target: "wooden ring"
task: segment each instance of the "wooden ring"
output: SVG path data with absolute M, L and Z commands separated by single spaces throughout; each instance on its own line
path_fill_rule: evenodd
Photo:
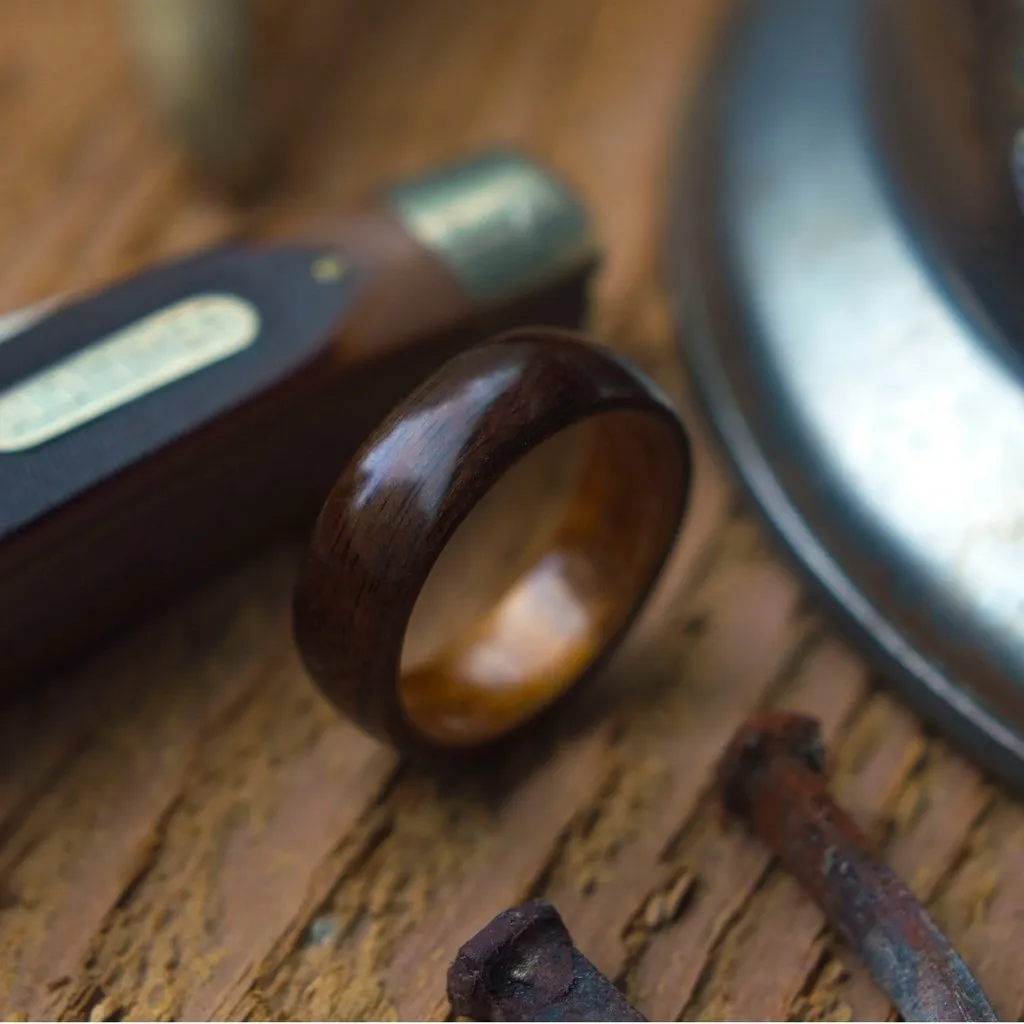
M 509 332 L 456 356 L 393 411 L 361 447 L 332 490 L 316 524 L 294 597 L 295 638 L 307 669 L 330 700 L 368 732 L 410 753 L 481 746 L 516 730 L 592 674 L 628 628 L 665 564 L 685 512 L 690 489 L 691 455 L 687 434 L 666 396 L 618 357 L 568 331 L 534 329 Z M 585 424 L 593 432 L 590 453 L 580 464 L 568 507 L 538 553 L 502 594 L 426 664 L 402 671 L 407 626 L 433 567 L 465 519 L 508 471 L 567 428 Z

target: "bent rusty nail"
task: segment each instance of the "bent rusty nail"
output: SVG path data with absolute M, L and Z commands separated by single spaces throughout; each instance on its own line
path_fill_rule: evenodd
M 523 1021 L 552 1020 L 641 1022 L 648 1020 L 631 1006 L 615 985 L 579 952 L 555 907 L 538 899 L 504 911 L 461 947 L 448 972 L 448 995 L 454 1015 L 482 1021 Z
M 738 815 L 774 852 L 820 906 L 830 923 L 857 952 L 905 1021 L 998 1021 L 986 996 L 959 955 L 903 882 L 883 861 L 876 847 L 832 798 L 824 778 L 824 752 L 817 720 L 789 712 L 761 712 L 746 722 L 731 741 L 718 771 L 726 807 Z

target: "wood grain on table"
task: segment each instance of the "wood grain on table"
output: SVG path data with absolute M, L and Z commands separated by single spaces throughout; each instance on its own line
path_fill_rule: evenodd
M 773 702 L 819 714 L 835 753 L 837 791 L 935 913 L 1007 1019 L 1024 1011 L 1018 949 L 1024 910 L 1024 814 L 870 681 L 868 671 L 824 626 L 790 573 L 772 557 L 705 444 L 700 447 L 698 490 L 684 541 L 648 614 L 603 681 L 588 720 L 568 722 L 557 738 L 470 780 L 417 772 L 337 718 L 304 676 L 290 642 L 289 602 L 297 551 L 272 551 L 33 697 L 4 707 L 0 748 L 0 1007 L 6 1019 L 444 1018 L 445 968 L 459 945 L 503 907 L 535 894 L 555 901 L 583 952 L 624 983 L 631 998 L 650 1018 L 878 1019 L 891 1011 L 857 963 L 823 928 L 820 915 L 756 843 L 723 822 L 710 789 L 714 759 L 751 706 Z M 350 4 L 330 83 L 272 207 L 328 210 L 373 183 L 494 142 L 522 145 L 568 176 L 593 208 L 608 254 L 595 299 L 593 331 L 650 371 L 682 401 L 686 390 L 657 273 L 668 148 L 723 6 L 713 0 L 542 0 L 487 5 L 458 0 L 382 0 Z M 192 179 L 125 69 L 113 0 L 3 0 L 0 4 L 0 308 L 90 285 L 224 236 L 242 216 Z

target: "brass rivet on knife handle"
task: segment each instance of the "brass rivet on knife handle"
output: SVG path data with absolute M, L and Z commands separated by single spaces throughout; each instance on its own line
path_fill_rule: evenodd
M 330 700 L 367 730 L 404 750 L 429 753 L 484 745 L 519 729 L 590 676 L 625 632 L 662 569 L 684 515 L 690 484 L 690 448 L 684 429 L 666 397 L 619 358 L 569 332 L 526 328 L 511 332 L 455 357 L 401 404 L 368 438 L 331 492 L 316 525 L 294 598 L 295 636 L 306 666 Z M 543 531 L 538 508 L 510 517 L 522 527 L 522 557 L 507 584 L 457 618 L 440 645 L 413 660 L 407 646 L 409 623 L 422 610 L 430 618 L 447 595 L 435 589 L 424 610 L 418 599 L 430 589 L 432 571 L 504 480 L 530 468 L 533 460 L 575 430 L 584 430 L 583 443 L 558 469 L 571 484 L 558 517 Z M 480 562 L 488 557 L 497 541 L 478 532 Z M 456 573 L 449 590 L 471 586 L 471 576 Z
M 493 149 L 465 157 L 378 189 L 373 200 L 359 214 L 336 218 L 301 219 L 275 224 L 274 237 L 294 237 L 299 234 L 316 244 L 338 248 L 355 272 L 372 267 L 373 274 L 364 274 L 356 316 L 348 322 L 343 344 L 350 356 L 362 358 L 384 345 L 395 349 L 406 337 L 422 337 L 427 330 L 441 330 L 472 316 L 488 335 L 518 323 L 565 325 L 567 303 L 578 306 L 577 324 L 581 322 L 589 301 L 589 285 L 601 257 L 593 225 L 578 196 L 553 170 L 519 153 Z M 540 307 L 532 298 L 540 294 L 551 295 L 550 303 Z

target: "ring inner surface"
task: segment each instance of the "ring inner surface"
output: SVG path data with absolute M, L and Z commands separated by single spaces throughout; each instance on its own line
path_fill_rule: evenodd
M 434 566 L 418 598 L 406 632 L 401 665 L 400 694 L 407 718 L 426 737 L 449 746 L 473 745 L 491 740 L 529 719 L 570 687 L 616 636 L 644 594 L 675 530 L 686 469 L 669 426 L 656 416 L 628 410 L 600 414 L 564 430 L 526 454 L 484 496 L 456 532 Z

